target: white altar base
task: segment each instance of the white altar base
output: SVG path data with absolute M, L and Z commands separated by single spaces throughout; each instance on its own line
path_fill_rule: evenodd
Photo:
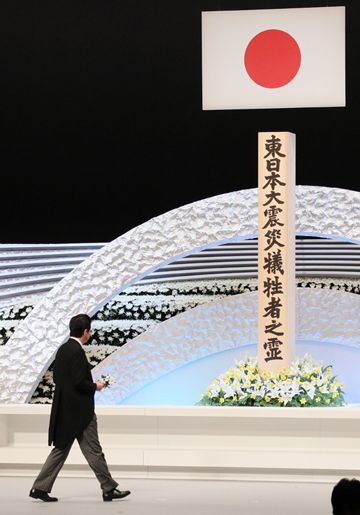
M 229 479 L 270 479 L 277 477 L 292 479 L 311 477 L 312 481 L 360 474 L 360 407 L 352 406 L 337 408 L 208 407 L 203 406 L 185 407 L 97 406 L 100 439 L 111 470 L 122 477 L 152 478 Z M 50 450 L 47 444 L 47 431 L 50 409 L 50 405 L 0 405 L 0 476 L 35 476 Z M 65 477 L 91 477 L 91 472 L 75 442 L 61 475 Z

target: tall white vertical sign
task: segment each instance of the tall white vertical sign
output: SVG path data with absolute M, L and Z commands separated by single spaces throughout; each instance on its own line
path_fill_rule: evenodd
M 258 235 L 258 295 L 259 299 L 258 328 L 258 359 L 260 368 L 274 373 L 289 366 L 294 356 L 295 340 L 295 135 L 288 132 L 260 132 L 258 136 L 258 186 L 259 190 L 258 211 L 259 218 Z

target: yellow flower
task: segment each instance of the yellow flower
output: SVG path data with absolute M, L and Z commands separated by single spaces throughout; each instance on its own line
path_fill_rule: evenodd
M 339 394 L 338 392 L 334 392 L 332 395 L 332 398 L 335 398 L 340 395 Z
M 220 404 L 223 404 L 224 402 L 224 398 L 220 398 L 219 400 Z
M 236 395 L 233 396 L 233 401 L 237 401 L 238 400 Z
M 283 403 L 284 401 L 283 397 L 279 397 L 278 400 L 279 403 Z
M 300 400 L 300 404 L 304 405 L 305 403 L 306 405 L 306 401 L 307 402 L 305 398 L 301 398 Z
M 250 397 L 251 399 L 255 400 L 256 398 L 256 394 L 251 394 Z
M 326 402 L 325 400 L 326 404 L 330 404 L 331 400 L 330 399 L 326 399 Z
M 204 394 L 200 394 L 200 399 L 203 399 L 204 398 Z
M 318 398 L 317 396 L 315 400 L 318 404 L 321 400 L 321 399 L 318 395 Z
M 305 371 L 304 373 L 303 371 L 303 376 L 307 378 L 309 377 L 309 373 Z
M 270 402 L 271 400 L 272 399 L 268 396 L 265 396 L 265 400 L 266 402 Z
M 213 384 L 216 385 L 220 384 L 218 383 L 220 382 L 216 379 L 217 380 L 214 380 Z

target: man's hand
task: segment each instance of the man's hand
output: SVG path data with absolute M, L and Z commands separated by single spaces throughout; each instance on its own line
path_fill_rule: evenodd
M 103 382 L 99 381 L 97 381 L 96 384 L 96 391 L 101 391 L 104 387 L 105 386 Z

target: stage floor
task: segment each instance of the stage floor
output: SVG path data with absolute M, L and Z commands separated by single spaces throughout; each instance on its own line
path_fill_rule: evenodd
M 106 514 L 141 515 L 222 515 L 239 515 L 243 514 L 256 515 L 290 515 L 328 515 L 332 512 L 330 500 L 332 489 L 334 485 L 333 481 L 314 482 L 310 477 L 308 481 L 235 481 L 139 479 L 122 479 L 116 477 L 121 489 L 130 489 L 133 493 L 125 499 L 105 504 L 102 500 L 100 490 L 96 479 L 74 478 L 66 478 L 58 477 L 52 493 L 59 498 L 59 502 L 48 505 L 46 511 L 51 511 L 51 515 L 67 515 L 71 514 L 84 515 L 98 515 L 106 509 Z M 0 492 L 1 512 L 5 515 L 37 515 L 44 512 L 45 503 L 27 497 L 34 478 L 28 477 L 0 477 Z

